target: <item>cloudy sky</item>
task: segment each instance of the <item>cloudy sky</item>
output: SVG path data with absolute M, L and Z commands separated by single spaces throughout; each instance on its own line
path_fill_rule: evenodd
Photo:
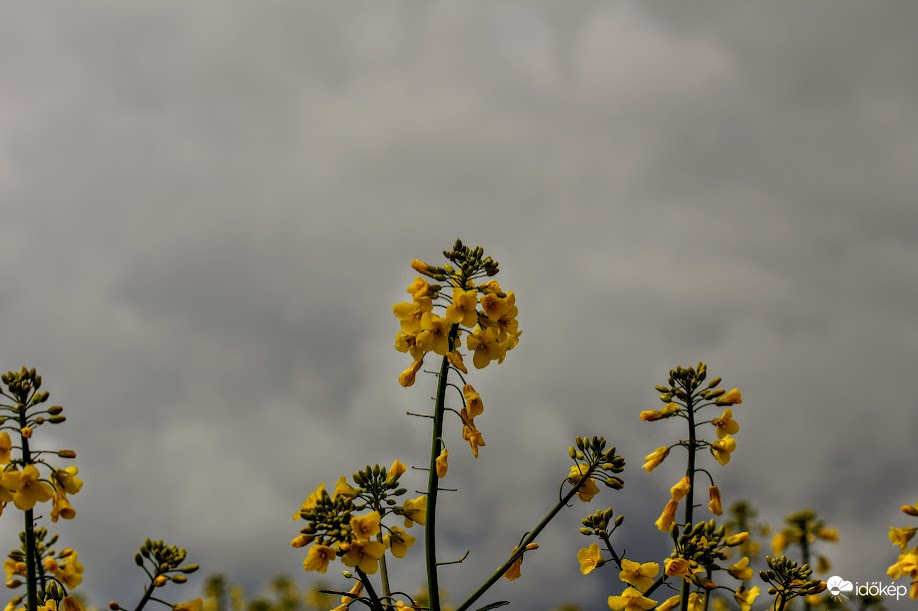
M 886 537 L 889 524 L 908 524 L 898 506 L 918 501 L 918 402 L 911 390 L 918 353 L 918 80 L 918 4 L 837 1 L 749 3 L 519 2 L 18 3 L 5 6 L 0 24 L 0 316 L 3 370 L 35 366 L 69 419 L 62 427 L 39 429 L 34 446 L 75 448 L 85 488 L 74 500 L 79 516 L 57 528 L 86 564 L 84 589 L 94 602 L 135 603 L 144 581 L 130 558 L 147 535 L 186 547 L 205 573 L 221 572 L 255 596 L 268 579 L 283 572 L 308 585 L 290 516 L 312 489 L 371 463 L 424 463 L 429 423 L 404 414 L 430 408 L 431 376 L 406 391 L 395 380 L 409 359 L 392 348 L 398 326 L 390 309 L 416 275 L 408 266 L 413 257 L 432 261 L 459 236 L 500 260 L 502 286 L 516 291 L 523 341 L 504 363 L 471 375 L 487 406 L 479 424 L 488 443 L 474 462 L 451 421 L 445 436 L 453 451 L 440 523 L 443 559 L 471 552 L 469 562 L 442 569 L 442 582 L 454 602 L 465 598 L 551 505 L 570 463 L 565 451 L 576 434 L 604 434 L 628 460 L 625 489 L 570 509 L 545 532 L 516 583 L 502 582 L 486 599 L 510 598 L 518 609 L 546 609 L 568 600 L 596 610 L 621 589 L 612 570 L 581 578 L 576 565 L 579 518 L 609 504 L 627 517 L 618 542 L 635 560 L 660 560 L 668 539 L 652 526 L 680 472 L 677 452 L 651 476 L 639 469 L 645 454 L 684 435 L 676 423 L 641 423 L 637 413 L 659 405 L 655 388 L 673 367 L 702 361 L 746 398 L 734 412 L 742 427 L 732 463 L 713 469 L 726 501 L 749 498 L 773 525 L 790 511 L 812 506 L 841 532 L 840 543 L 823 548 L 841 576 L 861 582 L 882 579 L 896 552 Z M 419 550 L 393 571 L 400 588 L 411 591 L 423 580 Z M 16 543 L 20 520 L 9 510 L 0 520 L 3 553 Z M 200 579 L 173 594 L 176 601 L 196 595 Z

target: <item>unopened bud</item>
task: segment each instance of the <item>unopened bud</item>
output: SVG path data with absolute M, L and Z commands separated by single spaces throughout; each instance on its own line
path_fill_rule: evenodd
M 31 438 L 32 434 L 32 428 L 28 426 L 27 426 L 20 429 L 20 433 L 23 438 L 27 439 Z
M 53 415 L 57 415 L 61 413 L 63 411 L 63 407 L 59 405 L 55 405 L 48 409 L 49 414 L 53 416 Z
M 60 415 L 54 415 L 48 419 L 49 422 L 54 424 L 61 423 L 65 421 L 66 421 L 66 416 Z
M 592 529 L 584 527 L 583 527 L 579 529 L 580 533 L 586 536 L 588 536 L 592 534 Z
M 109 609 L 112 611 L 119 611 L 120 607 L 119 603 L 116 601 L 110 601 L 108 604 Z
M 67 458 L 71 459 L 76 458 L 76 452 L 72 450 L 67 449 L 63 449 L 58 451 L 58 456 L 63 458 Z
M 183 575 L 175 575 L 171 577 L 171 580 L 176 583 L 185 583 L 187 582 L 187 578 Z

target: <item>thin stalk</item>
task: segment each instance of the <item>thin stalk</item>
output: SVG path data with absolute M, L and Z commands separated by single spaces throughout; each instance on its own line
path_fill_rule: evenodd
M 524 553 L 528 544 L 532 543 L 541 532 L 562 508 L 572 499 L 591 473 L 592 468 L 581 479 L 554 507 L 522 541 L 515 553 L 511 554 L 510 558 L 499 568 L 464 602 L 455 611 L 465 611 L 501 578 L 520 555 Z
M 689 433 L 688 450 L 688 461 L 686 474 L 689 479 L 690 486 L 685 498 L 684 522 L 682 527 L 684 528 L 693 521 L 693 501 L 695 466 L 695 461 L 696 441 L 692 390 L 686 387 L 686 412 L 687 416 Z M 688 611 L 690 588 L 690 582 L 683 580 L 681 592 L 680 611 Z
M 373 604 L 371 605 L 371 609 L 383 610 L 383 606 L 375 592 L 369 579 L 365 572 L 358 567 L 354 567 L 367 592 L 367 594 Z
M 425 547 L 428 581 L 429 611 L 440 611 L 440 605 L 436 553 L 436 508 L 439 483 L 436 468 L 436 460 L 441 452 L 443 420 L 445 403 L 445 395 L 448 384 L 449 362 L 445 355 L 441 362 L 434 412 L 427 496 L 425 535 Z M 451 327 L 448 338 L 448 348 L 452 352 L 460 325 L 456 324 Z
M 36 575 L 37 571 L 35 558 L 36 550 L 33 510 L 29 509 L 24 512 L 24 526 L 26 551 L 27 594 L 29 611 L 37 611 L 38 606 L 37 591 L 37 580 Z M 23 467 L 32 464 L 32 460 L 28 438 L 21 436 Z M 27 426 L 26 404 L 20 403 L 18 407 L 18 411 L 21 429 Z
M 381 578 L 384 600 L 387 601 L 383 604 L 385 609 L 389 609 L 389 603 L 391 595 L 386 562 L 385 553 L 380 559 L 380 568 Z M 381 532 L 377 534 L 377 541 L 381 543 L 384 541 Z
M 159 571 L 157 570 L 153 579 L 151 579 L 151 582 L 137 606 L 134 611 L 140 611 L 150 599 L 155 589 L 155 577 L 159 576 Z

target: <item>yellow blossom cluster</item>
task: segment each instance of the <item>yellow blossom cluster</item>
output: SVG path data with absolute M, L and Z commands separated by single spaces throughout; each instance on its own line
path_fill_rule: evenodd
M 890 541 L 902 552 L 898 557 L 896 562 L 888 568 L 887 573 L 893 580 L 897 580 L 904 576 L 911 580 L 909 595 L 911 599 L 918 599 L 918 545 L 908 549 L 908 544 L 915 536 L 918 527 L 890 527 L 889 534 Z M 918 517 L 918 502 L 913 505 L 906 505 L 901 508 L 904 513 L 913 517 Z
M 457 271 L 447 264 L 438 269 L 415 259 L 411 266 L 420 273 L 448 282 L 452 296 L 446 296 L 446 287 L 418 277 L 406 289 L 413 299 L 409 302 L 402 302 L 393 306 L 393 313 L 400 322 L 400 329 L 395 338 L 395 350 L 412 355 L 413 363 L 399 377 L 400 384 L 406 387 L 412 385 L 426 355 L 431 352 L 447 358 L 452 366 L 467 374 L 462 354 L 458 350 L 464 333 L 468 350 L 474 353 L 472 359 L 474 366 L 480 369 L 486 367 L 492 361 L 503 362 L 506 354 L 518 344 L 521 333 L 517 319 L 518 312 L 513 291 L 504 292 L 497 281 L 492 279 L 477 285 L 473 280 L 475 274 L 468 270 Z M 445 308 L 437 314 L 434 309 Z
M 415 541 L 415 537 L 398 526 L 383 525 L 384 516 L 391 513 L 404 517 L 404 527 L 409 528 L 415 524 L 425 524 L 427 499 L 423 496 L 408 500 L 398 506 L 385 502 L 389 496 L 399 496 L 405 492 L 398 484 L 399 477 L 408 469 L 397 459 L 389 469 L 374 467 L 355 474 L 356 488 L 348 483 L 345 476 L 340 477 L 332 494 L 325 490 L 324 482 L 308 496 L 294 515 L 294 520 L 302 518 L 309 523 L 291 543 L 292 547 L 299 548 L 312 544 L 303 563 L 304 570 L 325 573 L 330 563 L 338 557 L 346 567 L 356 568 L 367 574 L 376 574 L 380 561 L 387 550 L 396 558 L 403 558 Z M 352 515 L 359 509 L 354 503 L 359 499 L 376 507 L 365 515 Z

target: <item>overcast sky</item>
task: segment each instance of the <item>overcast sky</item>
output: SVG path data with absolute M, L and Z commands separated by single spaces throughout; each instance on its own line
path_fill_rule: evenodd
M 446 433 L 452 459 L 440 521 L 444 560 L 473 550 L 466 564 L 442 568 L 442 582 L 454 603 L 463 600 L 553 504 L 574 434 L 604 434 L 626 459 L 625 489 L 570 509 L 539 538 L 543 548 L 526 556 L 522 581 L 501 583 L 483 602 L 508 597 L 517 609 L 544 609 L 571 600 L 597 610 L 622 589 L 611 567 L 584 578 L 577 571 L 580 517 L 609 504 L 627 517 L 618 542 L 637 561 L 661 560 L 669 540 L 652 526 L 681 470 L 678 452 L 650 476 L 639 468 L 646 454 L 685 435 L 676 423 L 642 423 L 637 414 L 660 405 L 654 389 L 673 367 L 702 361 L 743 393 L 737 451 L 728 467 L 712 466 L 726 502 L 748 497 L 773 525 L 790 511 L 812 506 L 840 531 L 840 543 L 822 548 L 845 579 L 880 581 L 897 553 L 886 537 L 889 524 L 908 524 L 898 506 L 918 501 L 918 405 L 912 387 L 918 362 L 918 42 L 916 2 L 617 3 L 466 0 L 462 2 L 322 3 L 8 3 L 0 20 L 0 303 L 3 370 L 35 366 L 69 421 L 36 432 L 38 447 L 73 447 L 86 487 L 73 500 L 79 516 L 56 528 L 87 566 L 83 590 L 100 606 L 112 598 L 133 606 L 144 582 L 131 557 L 146 536 L 185 546 L 204 574 L 222 572 L 254 597 L 269 578 L 284 572 L 309 585 L 291 516 L 309 492 L 369 463 L 424 463 L 429 423 L 403 414 L 430 408 L 431 376 L 406 391 L 395 380 L 410 359 L 392 349 L 398 325 L 390 310 L 413 279 L 412 258 L 434 261 L 458 236 L 501 261 L 501 284 L 516 292 L 522 340 L 504 363 L 471 375 L 487 406 L 479 425 L 488 444 L 474 462 L 452 421 Z M 412 590 L 423 581 L 419 550 L 392 571 L 401 589 Z M 0 521 L 3 554 L 17 542 L 20 513 L 8 510 Z M 197 595 L 199 579 L 169 595 L 181 601 Z

